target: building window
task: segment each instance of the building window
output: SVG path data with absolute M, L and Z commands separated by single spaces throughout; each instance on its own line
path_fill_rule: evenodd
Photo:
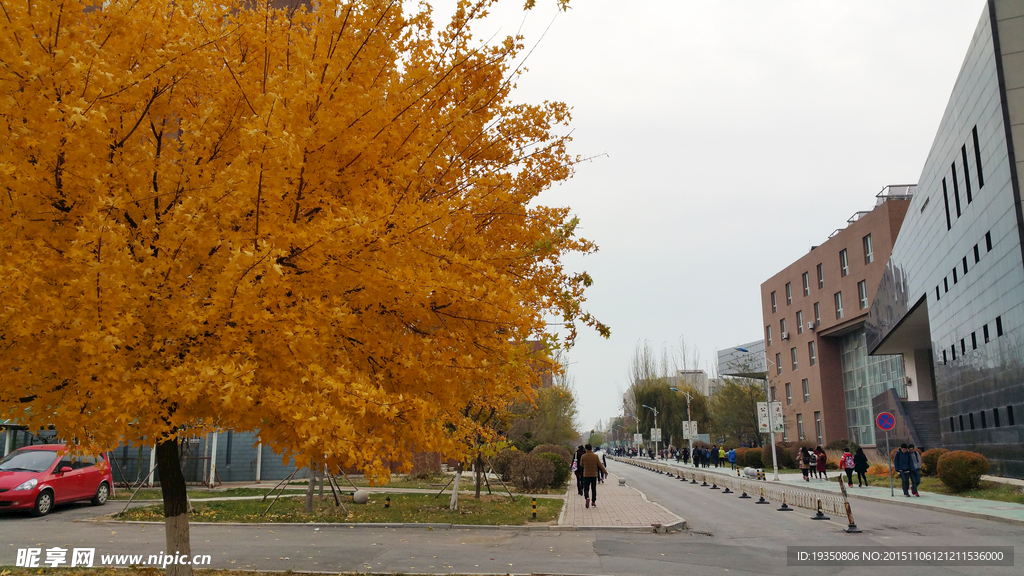
M 814 414 L 816 430 L 817 442 L 819 444 L 824 444 L 823 439 L 822 430 L 821 413 L 817 411 Z
M 803 318 L 802 311 L 797 311 L 796 317 L 797 325 L 797 330 L 798 334 L 802 334 L 804 329 L 803 322 Z
M 782 373 L 781 364 L 781 353 L 776 353 L 775 361 L 776 365 L 777 375 L 778 375 Z
M 776 387 L 774 386 L 773 385 L 770 389 L 771 395 L 771 401 L 773 402 L 777 401 L 776 391 Z
M 955 162 L 951 164 L 952 180 L 954 195 L 956 211 L 958 219 L 962 215 L 961 208 L 961 204 L 959 195 L 959 191 L 958 180 L 956 171 Z
M 773 342 L 772 341 L 772 332 L 770 324 L 769 326 L 766 326 L 766 341 L 768 346 L 772 346 Z
M 858 283 L 858 288 L 860 309 L 863 310 L 869 306 L 866 286 L 866 282 L 867 281 L 863 280 Z
M 962 260 L 963 273 L 965 277 L 968 272 L 968 267 L 967 258 L 965 255 Z
M 940 291 L 938 286 L 937 285 L 935 289 L 936 295 L 936 301 L 940 300 Z
M 1001 320 L 1001 316 L 1000 316 L 996 318 L 996 336 L 1000 338 L 1003 334 L 1003 328 Z
M 993 408 L 992 412 L 993 416 L 993 420 L 994 426 L 996 428 L 1000 427 L 1000 420 L 999 415 L 998 408 Z
M 798 369 L 797 350 L 794 346 L 791 350 L 791 356 L 792 370 L 796 371 Z
M 787 306 L 792 304 L 792 292 L 791 283 L 787 282 L 785 286 L 787 302 Z
M 962 338 L 960 341 L 961 345 L 961 352 L 962 354 L 966 354 L 966 348 L 965 339 Z
M 785 386 L 786 394 L 786 401 L 787 405 L 791 405 L 792 403 L 791 384 L 786 382 Z
M 968 158 L 966 149 L 966 145 L 962 145 L 961 149 L 964 171 L 966 195 L 968 204 L 969 204 L 973 201 L 970 178 L 970 172 L 968 162 Z
M 843 313 L 842 296 L 842 292 L 838 292 L 834 294 L 834 300 L 836 312 L 836 319 L 842 319 L 844 315 Z
M 975 430 L 975 424 L 974 417 L 973 413 L 969 413 L 968 416 L 969 420 L 969 424 L 970 430 Z
M 777 292 L 773 291 L 770 296 L 771 302 L 772 312 L 775 313 L 777 312 L 777 300 L 776 293 Z
M 990 341 L 988 324 L 987 326 L 987 324 L 983 326 L 983 339 L 986 344 Z
M 954 281 L 954 285 L 958 283 L 958 272 L 956 267 L 955 266 L 952 270 L 953 279 Z
M 947 230 L 951 230 L 951 218 L 950 214 L 949 205 L 948 192 L 945 177 L 942 180 L 942 186 L 944 199 L 945 213 L 947 225 Z
M 987 421 L 986 414 L 984 410 L 983 410 L 978 414 L 980 414 L 981 426 L 982 429 L 987 429 Z
M 947 359 L 947 355 L 945 350 L 943 350 L 942 353 L 943 359 L 943 363 L 944 365 L 947 364 L 948 360 Z
M 788 338 L 787 329 L 787 325 L 786 320 L 787 319 L 784 318 L 780 319 L 780 329 L 784 340 L 787 336 Z
M 847 254 L 847 250 L 843 248 L 840 253 L 841 276 L 844 277 L 849 274 L 849 267 Z
M 984 180 L 983 176 L 978 134 L 976 124 L 972 130 L 976 166 L 976 170 L 978 178 L 978 183 L 979 191 L 984 185 Z
M 948 277 L 944 277 L 943 281 L 944 293 L 948 293 L 949 290 L 948 285 Z
M 809 364 L 812 366 L 816 365 L 816 352 L 815 343 L 816 342 L 812 341 L 808 343 L 809 360 Z
M 809 279 L 809 275 L 806 271 L 802 274 L 803 292 L 804 296 L 809 296 L 810 290 Z
M 873 261 L 873 251 L 871 235 L 869 234 L 863 237 L 863 241 L 864 253 L 865 264 L 871 264 Z
M 819 289 L 824 288 L 824 278 L 823 273 L 822 264 L 818 264 L 816 268 L 817 273 L 818 285 Z
M 965 429 L 963 417 L 962 413 L 961 415 L 958 416 L 960 428 L 960 431 L 964 431 Z
M 1015 425 L 1015 423 L 1012 404 L 1011 406 L 1007 406 L 1007 415 L 1008 425 L 1011 426 Z
M 813 306 L 814 311 L 815 323 L 816 327 L 820 327 L 821 323 L 820 308 L 819 303 L 815 302 Z
M 803 396 L 804 402 L 810 402 L 809 385 L 808 379 L 802 379 L 802 384 Z
M 992 246 L 991 233 L 990 231 L 985 233 L 985 239 L 987 252 L 991 252 L 992 250 Z
M 783 415 L 783 420 L 782 424 L 783 430 L 782 436 L 784 441 L 788 441 L 788 434 L 786 426 L 785 415 Z
M 951 415 L 949 419 L 950 423 L 950 431 L 952 432 L 956 432 L 954 419 Z
M 951 357 L 952 361 L 956 361 L 956 347 L 954 343 L 952 346 L 951 344 Z
M 805 440 L 802 414 L 797 414 L 797 425 L 798 439 L 802 441 Z
M 978 244 L 975 244 L 973 248 L 974 260 L 976 264 L 980 261 L 980 253 Z
M 976 334 L 977 333 L 973 332 L 971 334 L 972 350 L 976 350 L 977 348 L 977 341 Z

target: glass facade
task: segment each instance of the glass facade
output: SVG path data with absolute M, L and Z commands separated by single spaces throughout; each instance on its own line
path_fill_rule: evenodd
M 874 420 L 872 409 L 872 398 L 893 387 L 901 398 L 906 398 L 903 361 L 901 355 L 868 356 L 865 332 L 862 328 L 840 338 L 841 367 L 847 414 L 847 423 L 849 439 L 861 445 L 875 445 Z

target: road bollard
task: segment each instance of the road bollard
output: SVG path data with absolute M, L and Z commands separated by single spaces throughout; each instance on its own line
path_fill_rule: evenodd
M 752 498 L 745 492 L 745 488 L 744 487 L 741 496 L 738 497 L 742 499 L 747 499 Z
M 813 520 L 829 520 L 830 517 L 824 514 L 822 508 L 822 503 L 820 499 L 817 499 L 817 511 L 815 515 L 810 518 Z
M 691 475 L 691 479 L 690 484 L 697 484 L 696 478 L 696 474 L 695 473 Z
M 856 525 L 852 515 L 852 510 L 849 503 L 846 485 L 843 481 L 841 475 L 838 479 L 844 502 L 844 506 L 848 520 L 848 526 L 844 531 L 848 533 L 860 533 L 861 531 Z
M 780 511 L 791 511 L 794 509 L 787 505 L 786 500 L 785 492 L 783 492 L 782 495 L 782 503 L 781 507 L 776 510 Z
M 532 519 L 536 520 L 537 516 L 537 500 L 534 496 L 532 499 Z
M 764 490 L 762 487 L 760 490 L 760 495 L 759 500 L 755 503 L 758 504 L 769 504 L 770 502 L 764 499 Z
M 700 485 L 701 487 L 705 487 L 709 486 L 706 481 L 706 476 L 703 476 L 702 474 L 702 482 Z
M 725 487 L 722 493 L 725 494 L 729 494 L 733 493 L 728 486 L 725 486 Z
M 391 501 L 390 495 L 387 495 L 385 500 L 385 504 L 384 508 L 387 509 L 391 508 L 390 507 Z

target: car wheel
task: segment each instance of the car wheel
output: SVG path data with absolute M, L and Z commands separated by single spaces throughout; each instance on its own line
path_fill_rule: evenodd
M 45 490 L 40 492 L 31 511 L 31 515 L 38 517 L 43 516 L 50 512 L 53 506 L 54 500 L 52 491 Z
M 108 500 L 110 492 L 109 487 L 106 482 L 101 482 L 94 497 L 91 499 L 91 503 L 96 506 L 103 505 Z

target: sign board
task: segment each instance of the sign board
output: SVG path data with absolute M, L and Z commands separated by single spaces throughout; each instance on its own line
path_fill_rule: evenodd
M 772 423 L 774 429 L 774 433 L 784 433 L 784 422 L 781 402 L 771 402 L 772 412 Z M 769 408 L 767 402 L 758 402 L 757 406 L 759 433 L 769 433 L 769 417 L 768 412 Z
M 895 426 L 895 421 L 894 417 L 891 413 L 885 412 L 880 412 L 876 417 L 876 423 L 878 427 L 882 430 L 887 431 L 892 430 Z
M 651 440 L 655 442 L 659 442 L 662 440 L 661 435 L 661 428 L 651 428 Z
M 683 439 L 690 439 L 690 423 L 687 421 L 681 421 L 681 427 L 682 425 L 681 434 Z
M 696 438 L 697 434 L 697 425 L 696 421 L 682 421 L 682 436 L 684 440 L 691 440 Z
M 634 444 L 641 444 L 643 443 L 643 439 L 641 434 L 635 432 L 633 440 L 634 439 Z

